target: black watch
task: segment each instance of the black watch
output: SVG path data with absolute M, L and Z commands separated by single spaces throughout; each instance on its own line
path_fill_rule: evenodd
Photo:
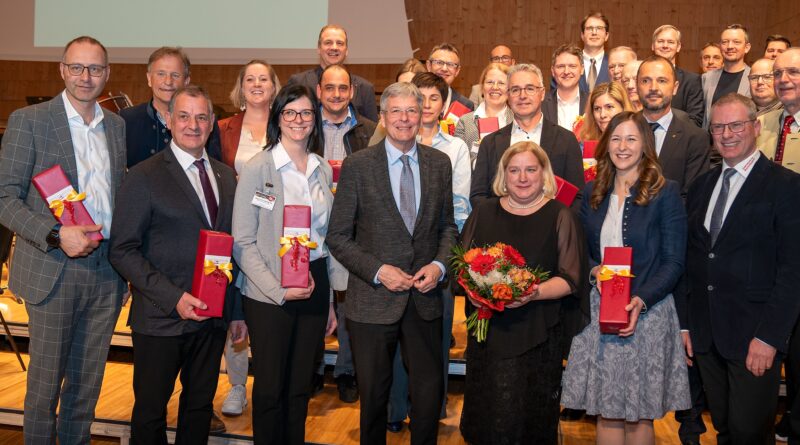
M 60 245 L 60 229 L 62 226 L 62 224 L 56 224 L 47 235 L 46 240 L 47 245 L 52 248 L 58 248 Z

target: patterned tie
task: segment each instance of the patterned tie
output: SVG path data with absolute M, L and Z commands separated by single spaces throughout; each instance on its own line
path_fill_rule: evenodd
M 795 118 L 791 115 L 787 115 L 784 121 L 781 134 L 776 151 L 774 158 L 774 162 L 780 165 L 782 162 L 784 151 L 785 144 L 787 136 L 791 131 L 791 124 L 795 122 Z
M 400 200 L 400 212 L 409 233 L 413 235 L 416 217 L 416 208 L 413 171 L 410 166 L 410 157 L 407 155 L 403 155 L 399 158 L 403 162 L 403 167 L 400 180 L 400 190 L 399 194 Z
M 593 90 L 597 79 L 597 72 L 596 63 L 595 59 L 591 59 L 591 64 L 588 77 L 588 86 L 590 91 Z
M 732 168 L 726 168 L 723 172 L 723 179 L 722 186 L 713 210 L 710 223 L 710 233 L 712 245 L 714 244 L 721 229 L 723 222 L 723 216 L 727 201 L 730 185 L 730 180 L 736 170 Z
M 218 210 L 218 205 L 208 176 L 206 171 L 204 159 L 200 159 L 193 162 L 198 170 L 209 216 L 211 226 L 213 227 L 216 221 Z

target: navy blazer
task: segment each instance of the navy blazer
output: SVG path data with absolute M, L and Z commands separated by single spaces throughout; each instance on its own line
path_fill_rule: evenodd
M 675 289 L 684 269 L 687 233 L 687 219 L 678 183 L 667 179 L 664 187 L 645 207 L 634 204 L 634 198 L 638 192 L 638 181 L 630 191 L 631 196 L 625 199 L 623 218 L 623 242 L 624 246 L 633 248 L 631 296 L 639 296 L 649 308 L 660 301 Z M 602 226 L 610 203 L 610 192 L 605 198 L 597 210 L 591 208 L 590 203 L 594 180 L 585 186 L 583 199 L 580 211 L 580 218 L 584 226 L 589 249 L 590 268 L 601 264 L 600 238 Z
M 171 132 L 157 117 L 152 100 L 120 111 L 120 115 L 124 120 L 126 124 L 127 165 L 129 169 L 135 165 L 162 151 L 169 143 L 172 138 Z M 216 119 L 207 142 L 206 151 L 209 157 L 221 161 L 222 150 L 220 140 L 220 132 Z

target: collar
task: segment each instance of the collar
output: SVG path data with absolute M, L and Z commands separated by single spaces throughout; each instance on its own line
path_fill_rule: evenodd
M 292 161 L 280 140 L 272 150 L 273 161 L 277 170 L 279 171 L 288 164 L 292 164 Z M 312 172 L 320 165 L 317 157 L 309 153 L 309 157 L 307 163 L 307 172 L 301 172 L 303 175 L 310 176 L 305 173 Z
M 437 132 L 432 139 L 431 146 L 435 147 L 438 145 L 437 142 L 438 141 L 448 144 L 452 142 L 455 137 L 445 133 L 441 130 L 441 126 L 439 124 Z M 420 143 L 421 136 L 417 134 L 417 142 Z
M 352 104 L 348 104 L 348 112 L 346 117 L 340 124 L 349 123 L 352 125 L 356 124 L 355 123 L 355 119 L 353 111 Z M 323 125 L 336 125 L 338 124 L 329 121 L 323 117 Z M 322 112 L 323 108 L 320 105 L 320 115 L 323 116 L 325 115 Z
M 154 108 L 153 101 L 152 97 L 148 104 L 147 109 L 147 113 L 151 119 L 158 121 L 162 126 L 166 127 L 166 117 L 161 115 L 155 107 Z
M 393 145 L 387 137 L 385 140 L 385 148 L 388 160 L 390 165 L 399 162 L 400 157 L 405 154 L 409 156 L 412 161 L 418 163 L 418 154 L 417 145 L 416 141 L 410 150 L 406 153 L 404 153 Z
M 580 99 L 580 90 L 578 89 L 577 93 L 572 100 L 568 101 L 562 99 L 558 91 L 558 89 L 556 89 L 556 98 L 558 103 L 563 104 L 569 105 L 578 103 L 579 105 Z
M 66 90 L 64 90 L 61 95 L 65 108 L 67 119 L 69 121 L 77 121 L 84 125 L 83 118 L 72 105 L 67 96 Z M 88 125 L 89 128 L 94 129 L 103 121 L 104 117 L 103 111 L 99 104 L 95 101 L 94 108 L 94 118 Z
M 604 55 L 604 50 L 594 57 L 590 57 L 585 51 L 582 51 L 585 66 L 589 66 L 591 65 L 591 61 L 594 60 L 597 68 L 599 71 Z
M 785 119 L 789 114 L 788 110 L 784 108 L 781 119 L 781 124 L 782 126 Z M 800 124 L 800 111 L 796 112 L 798 113 L 793 114 L 795 121 L 799 126 Z
M 512 122 L 512 134 L 518 132 L 522 132 L 526 134 L 534 133 L 541 130 L 543 127 L 543 120 L 544 120 L 541 110 L 539 113 L 539 119 L 537 124 L 530 132 L 526 131 L 519 126 L 515 117 Z
M 472 115 L 476 118 L 487 118 L 486 105 L 485 100 L 478 105 Z M 508 109 L 508 105 L 505 105 L 498 115 L 498 119 L 505 115 Z
M 741 175 L 746 179 L 751 171 L 756 162 L 761 154 L 760 150 L 756 149 L 752 154 L 740 162 L 736 165 L 732 167 Z M 723 172 L 727 168 L 731 168 L 724 159 L 723 161 L 722 168 Z
M 183 170 L 186 170 L 193 165 L 193 164 L 197 159 L 179 147 L 178 147 L 173 138 L 170 143 L 170 147 L 176 159 L 181 166 Z M 210 167 L 210 161 L 206 152 L 204 148 L 201 158 L 205 160 Z
M 674 116 L 674 114 L 671 109 L 668 112 L 656 121 L 652 121 L 646 117 L 646 121 L 649 123 L 657 122 L 659 124 L 660 128 L 666 131 L 668 130 L 670 126 Z

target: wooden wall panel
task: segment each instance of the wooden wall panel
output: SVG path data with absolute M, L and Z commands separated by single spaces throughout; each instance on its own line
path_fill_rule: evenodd
M 742 23 L 749 27 L 753 48 L 747 60 L 755 60 L 763 53 L 763 40 L 771 32 L 783 33 L 800 43 L 800 3 L 795 0 L 616 0 L 601 2 L 585 0 L 406 0 L 412 48 L 419 48 L 414 57 L 425 59 L 433 45 L 446 41 L 453 43 L 462 51 L 462 71 L 454 86 L 466 95 L 488 61 L 488 53 L 495 44 L 504 43 L 512 47 L 518 61 L 532 61 L 541 67 L 548 78 L 551 53 L 558 44 L 569 42 L 579 43 L 579 22 L 587 12 L 601 6 L 611 22 L 611 35 L 608 46 L 627 45 L 635 48 L 641 57 L 649 56 L 652 31 L 662 24 L 669 23 L 681 28 L 684 43 L 678 65 L 693 71 L 698 69 L 699 48 L 707 41 L 716 41 L 725 24 Z M 11 111 L 25 104 L 25 96 L 57 94 L 63 86 L 55 63 L 0 61 L 0 121 L 5 120 Z M 213 100 L 229 111 L 234 111 L 227 97 L 240 67 L 219 65 L 193 66 L 193 81 L 209 88 Z M 149 99 L 150 94 L 144 79 L 145 65 L 113 65 L 109 89 L 126 91 L 136 103 Z M 379 91 L 394 80 L 398 65 L 352 65 L 353 72 L 371 80 Z M 279 78 L 285 81 L 292 74 L 311 66 L 276 66 Z

